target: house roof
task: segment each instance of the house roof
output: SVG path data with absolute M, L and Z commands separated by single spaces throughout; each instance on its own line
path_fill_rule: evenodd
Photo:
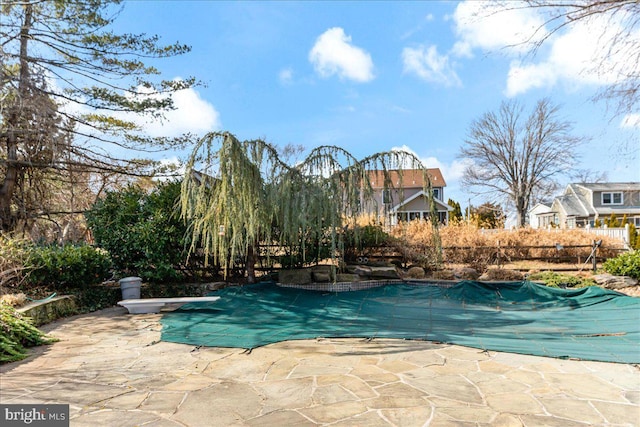
M 403 169 L 400 174 L 398 170 L 392 170 L 388 171 L 390 177 L 394 187 L 397 188 L 420 188 L 424 187 L 423 176 L 422 170 L 416 169 Z M 427 168 L 427 174 L 431 182 L 432 187 L 445 187 L 446 183 L 439 168 Z M 384 187 L 384 173 L 380 170 L 369 171 L 369 174 L 371 184 L 374 189 Z M 399 179 L 402 174 L 402 180 Z
M 529 213 L 539 213 L 537 214 L 543 213 L 550 212 L 551 208 L 552 202 L 546 203 L 548 202 L 539 202 L 529 210 Z
M 557 202 L 564 211 L 567 216 L 588 216 L 589 212 L 580 201 L 580 196 L 577 194 L 572 192 L 558 197 L 556 199 Z
M 419 197 L 428 197 L 424 191 L 421 191 L 404 200 L 403 200 L 398 204 L 394 206 L 391 210 L 393 212 L 397 211 Z M 452 211 L 453 208 L 439 199 L 435 198 L 435 201 L 438 211 Z
M 582 187 L 591 191 L 640 191 L 640 182 L 617 182 L 612 183 L 581 183 L 569 184 L 572 185 Z

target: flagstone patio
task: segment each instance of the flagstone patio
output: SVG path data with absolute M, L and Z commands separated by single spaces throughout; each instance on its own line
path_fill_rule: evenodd
M 323 339 L 285 342 L 258 348 L 247 354 L 238 349 L 197 347 L 160 341 L 160 314 L 129 315 L 124 308 L 113 308 L 48 324 L 41 328 L 61 340 L 53 345 L 38 347 L 26 361 L 0 366 L 0 403 L 57 403 L 70 404 L 71 426 L 290 426 L 321 425 L 344 426 L 640 426 L 640 369 L 633 365 L 566 360 L 484 351 L 459 346 L 427 342 L 395 340 Z

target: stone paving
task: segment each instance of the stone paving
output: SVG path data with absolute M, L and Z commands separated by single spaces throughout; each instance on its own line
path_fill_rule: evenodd
M 72 426 L 378 426 L 640 426 L 640 369 L 635 365 L 564 360 L 484 351 L 459 346 L 416 341 L 391 340 L 325 339 L 285 342 L 255 349 L 248 355 L 237 349 L 203 348 L 160 341 L 160 314 L 128 315 L 124 308 L 114 308 L 49 324 L 42 329 L 61 340 L 53 345 L 40 347 L 25 361 L 0 366 L 0 403 L 69 403 Z

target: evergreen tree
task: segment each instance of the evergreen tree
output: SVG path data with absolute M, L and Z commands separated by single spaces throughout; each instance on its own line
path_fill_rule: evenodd
M 447 204 L 454 209 L 449 214 L 449 218 L 450 222 L 454 223 L 459 222 L 463 220 L 463 216 L 460 204 L 452 199 L 448 199 Z
M 157 117 L 172 107 L 171 93 L 193 86 L 193 79 L 167 81 L 158 78 L 158 70 L 142 61 L 157 58 L 164 58 L 189 52 L 189 47 L 180 44 L 160 45 L 158 37 L 141 34 L 117 34 L 109 29 L 121 9 L 121 0 L 94 0 L 62 1 L 8 0 L 1 3 L 0 92 L 0 231 L 10 231 L 36 217 L 49 215 L 54 208 L 50 206 L 33 206 L 23 190 L 26 183 L 47 193 L 52 182 L 69 183 L 68 173 L 86 174 L 88 186 L 89 175 L 110 174 L 149 175 L 152 171 L 152 161 L 131 158 L 144 157 L 142 153 L 181 145 L 189 137 L 155 138 L 144 135 L 135 121 L 135 116 Z

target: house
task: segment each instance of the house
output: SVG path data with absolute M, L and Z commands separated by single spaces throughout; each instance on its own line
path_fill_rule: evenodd
M 555 198 L 548 210 L 538 208 L 537 212 L 533 213 L 536 223 L 542 228 L 550 226 L 556 226 L 561 228 L 594 227 L 596 220 L 603 221 L 613 215 L 620 220 L 626 215 L 628 221 L 633 223 L 636 227 L 640 227 L 640 182 L 629 182 L 627 183 L 572 183 L 566 187 L 563 194 Z
M 374 205 L 381 217 L 385 218 L 386 224 L 390 226 L 396 225 L 402 221 L 408 221 L 416 219 L 425 219 L 430 217 L 430 211 L 428 199 L 425 189 L 423 171 L 416 169 L 408 169 L 401 172 L 394 170 L 388 171 L 392 187 L 386 186 L 383 171 L 376 170 L 369 173 L 370 182 L 374 192 Z M 428 168 L 427 175 L 430 180 L 439 221 L 444 224 L 448 223 L 449 212 L 453 209 L 444 201 L 444 189 L 446 183 L 439 168 Z
M 534 207 L 530 209 L 528 213 L 529 215 L 528 222 L 530 227 L 534 229 L 546 228 L 548 227 L 550 218 L 553 218 L 553 216 L 543 215 L 551 212 L 551 203 L 537 203 Z

